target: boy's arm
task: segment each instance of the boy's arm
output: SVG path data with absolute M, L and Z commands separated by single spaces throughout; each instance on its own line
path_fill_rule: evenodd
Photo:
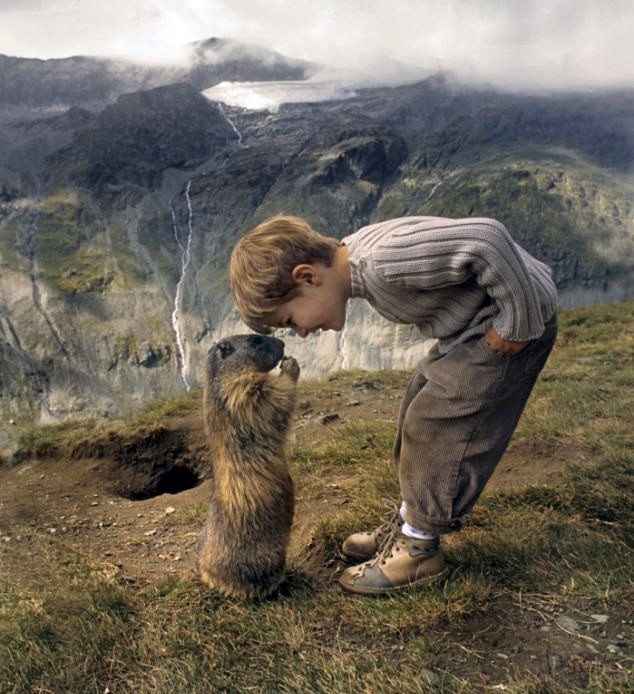
M 516 347 L 504 343 L 518 343 L 517 351 L 521 351 L 522 344 L 541 335 L 544 329 L 541 307 L 534 283 L 536 279 L 529 274 L 520 249 L 514 242 L 503 224 L 494 219 L 478 218 L 455 220 L 435 218 L 410 218 L 407 222 L 392 229 L 387 242 L 372 250 L 374 269 L 385 281 L 423 289 L 436 289 L 459 284 L 473 277 L 497 303 L 500 312 L 493 322 L 493 331 L 499 340 L 491 333 L 489 338 L 492 348 L 497 341 L 499 351 L 511 354 Z

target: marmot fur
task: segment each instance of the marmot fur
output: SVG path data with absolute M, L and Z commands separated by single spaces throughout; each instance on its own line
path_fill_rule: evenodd
M 213 465 L 213 483 L 208 514 L 199 544 L 197 569 L 203 582 L 229 596 L 260 598 L 271 594 L 282 582 L 287 548 L 294 510 L 294 489 L 288 470 L 285 450 L 287 433 L 296 402 L 296 384 L 300 370 L 295 358 L 284 356 L 284 343 L 276 338 L 257 335 L 238 335 L 223 339 L 212 346 L 208 353 L 204 394 L 204 419 Z M 279 376 L 269 373 L 280 362 Z

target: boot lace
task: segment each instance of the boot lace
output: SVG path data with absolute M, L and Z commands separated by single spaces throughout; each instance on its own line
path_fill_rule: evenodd
M 397 538 L 400 536 L 402 523 L 400 515 L 400 505 L 392 499 L 384 498 L 383 502 L 392 512 L 390 519 L 383 523 L 380 527 L 380 531 L 386 533 L 379 545 L 377 553 L 372 559 L 367 562 L 367 567 L 372 566 L 380 562 L 384 564 L 388 557 L 392 556 Z

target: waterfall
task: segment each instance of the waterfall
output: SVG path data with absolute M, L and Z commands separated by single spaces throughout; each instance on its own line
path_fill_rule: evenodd
M 190 180 L 187 185 L 185 193 L 188 209 L 188 230 L 187 241 L 184 247 L 179 236 L 176 218 L 173 208 L 170 203 L 170 209 L 172 216 L 173 228 L 177 245 L 181 252 L 181 274 L 177 284 L 172 315 L 172 325 L 175 333 L 178 352 L 178 358 L 181 377 L 187 391 L 189 391 L 191 387 L 187 379 L 187 368 L 184 339 L 180 323 L 180 319 L 182 299 L 182 289 L 189 264 L 191 260 L 191 247 L 193 232 L 193 212 L 190 197 L 190 190 L 192 181 Z
M 237 135 L 238 137 L 238 143 L 239 147 L 243 148 L 247 148 L 249 146 L 243 144 L 242 139 L 242 135 L 232 120 L 228 116 L 220 103 L 217 103 L 218 109 Z

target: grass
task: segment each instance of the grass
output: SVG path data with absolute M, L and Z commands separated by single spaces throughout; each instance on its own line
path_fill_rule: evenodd
M 627 261 L 634 249 L 631 231 L 632 194 L 617 180 L 586 160 L 556 147 L 519 147 L 509 151 L 493 153 L 476 167 L 469 165 L 465 171 L 458 167 L 435 189 L 424 165 L 421 170 L 414 168 L 382 197 L 380 219 L 395 218 L 406 214 L 441 216 L 459 218 L 472 216 L 491 217 L 505 222 L 512 219 L 514 237 L 521 245 L 556 269 L 559 286 L 576 282 L 575 278 L 583 277 L 597 287 L 601 285 L 603 274 L 610 268 L 629 269 Z M 608 229 L 613 231 L 608 241 Z
M 120 417 L 109 419 L 94 417 L 45 426 L 26 426 L 19 439 L 17 458 L 22 459 L 29 457 L 39 458 L 55 454 L 72 454 L 73 449 L 80 445 L 89 443 L 100 435 L 113 434 L 125 435 L 140 431 L 161 428 L 167 418 L 186 415 L 198 407 L 201 399 L 201 389 L 194 389 L 177 397 L 157 399 L 148 403 L 138 411 L 125 413 Z
M 563 479 L 555 484 L 485 492 L 462 533 L 446 538 L 447 556 L 454 570 L 451 580 L 416 592 L 375 600 L 342 595 L 318 567 L 336 560 L 341 542 L 351 530 L 376 524 L 384 512 L 381 497 L 399 492 L 391 467 L 392 428 L 382 423 L 350 422 L 320 446 L 296 446 L 291 463 L 299 494 L 323 493 L 326 480 L 348 480 L 346 505 L 328 507 L 312 536 L 310 558 L 294 557 L 287 581 L 277 599 L 257 602 L 224 599 L 188 578 L 172 578 L 150 586 L 131 585 L 116 567 L 69 554 L 55 537 L 34 533 L 32 553 L 38 569 L 22 582 L 0 579 L 0 689 L 6 693 L 47 692 L 74 694 L 113 692 L 205 694 L 212 692 L 260 692 L 371 693 L 383 691 L 468 693 L 498 689 L 512 694 L 623 693 L 631 691 L 631 669 L 604 657 L 568 655 L 565 674 L 490 666 L 488 683 L 480 675 L 497 653 L 526 637 L 525 614 L 550 616 L 564 610 L 578 614 L 607 613 L 619 620 L 632 600 L 634 568 L 631 477 L 634 460 L 634 412 L 631 386 L 634 379 L 634 302 L 567 312 L 562 316 L 560 338 L 516 434 L 515 441 L 566 447 L 581 453 L 567 463 Z M 196 394 L 157 404 L 125 426 L 143 426 L 195 408 Z M 33 448 L 87 434 L 87 425 L 48 428 Z M 327 381 L 301 384 L 304 394 L 364 379 L 363 372 L 341 373 Z M 468 639 L 483 624 L 502 635 L 500 645 L 486 646 Z M 404 375 L 386 371 L 371 378 L 397 385 Z
M 0 226 L 0 263 L 13 269 L 27 262 L 32 250 L 40 278 L 64 295 L 73 295 L 91 292 L 103 293 L 112 290 L 128 290 L 137 288 L 147 273 L 131 255 L 128 251 L 128 241 L 123 229 L 116 227 L 106 230 L 103 225 L 92 213 L 84 200 L 73 191 L 59 189 L 46 197 L 38 208 L 25 208 Z M 28 248 L 27 236 L 32 235 L 32 249 Z

